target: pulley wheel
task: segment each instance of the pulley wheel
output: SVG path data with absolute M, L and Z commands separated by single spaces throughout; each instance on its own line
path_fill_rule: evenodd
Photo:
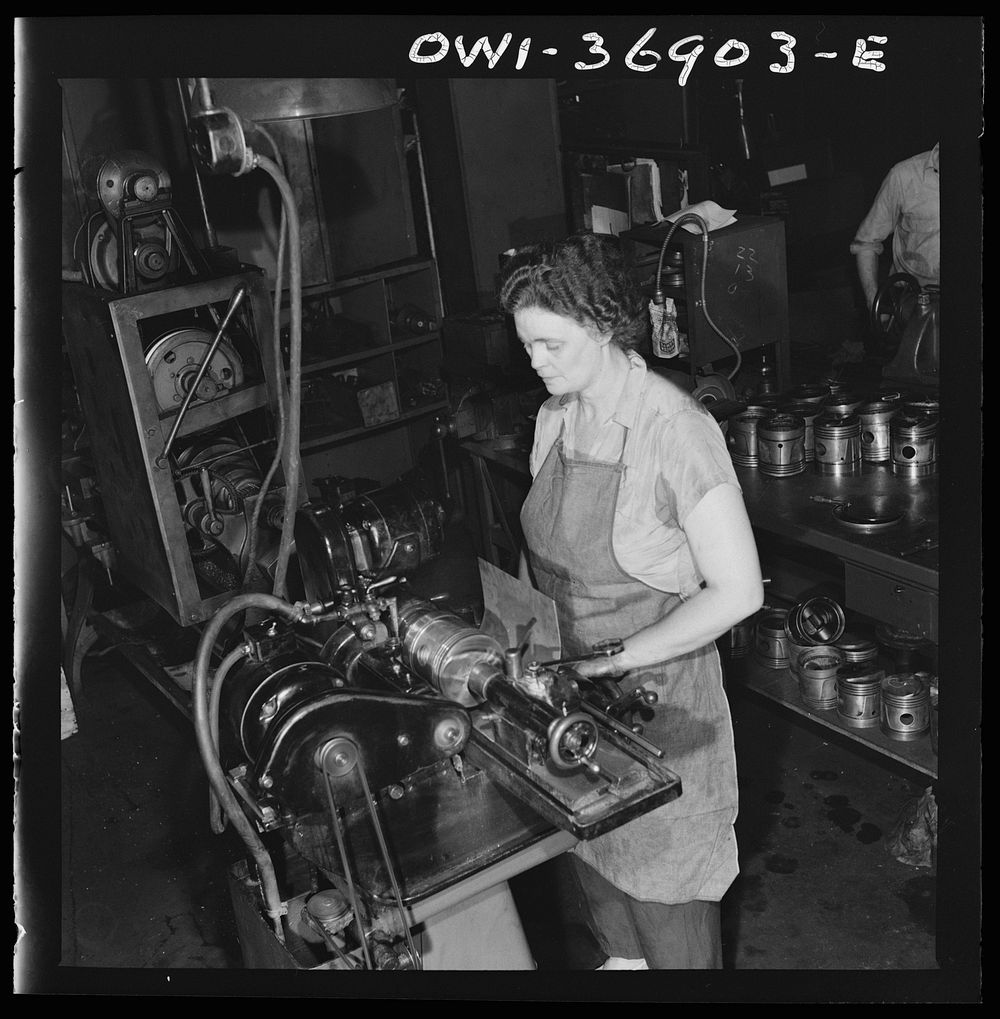
M 699 376 L 693 395 L 698 401 L 710 407 L 714 403 L 736 400 L 735 388 L 732 383 L 726 376 L 718 374 Z
M 118 245 L 115 233 L 102 214 L 96 214 L 87 226 L 88 240 L 87 250 L 83 254 L 86 258 L 94 285 L 108 291 L 116 292 L 119 288 Z
M 198 370 L 208 351 L 214 338 L 210 332 L 196 328 L 181 328 L 166 334 L 155 341 L 147 352 L 145 358 L 159 408 L 164 411 L 178 409 L 196 380 Z M 232 346 L 224 338 L 219 344 L 198 386 L 193 402 L 210 402 L 243 383 L 243 363 Z

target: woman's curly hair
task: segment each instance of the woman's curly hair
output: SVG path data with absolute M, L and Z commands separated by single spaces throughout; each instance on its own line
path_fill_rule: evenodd
M 620 243 L 616 237 L 602 234 L 580 233 L 556 243 L 537 244 L 518 249 L 503 266 L 498 289 L 498 302 L 501 309 L 511 314 L 523 308 L 534 307 L 568 317 L 584 327 L 594 327 L 624 349 L 638 347 L 646 337 L 648 322 L 645 299 L 627 273 Z

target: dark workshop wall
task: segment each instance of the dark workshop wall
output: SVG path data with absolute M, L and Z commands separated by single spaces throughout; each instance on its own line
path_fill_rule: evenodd
M 475 79 L 417 79 L 412 83 L 426 167 L 437 254 L 447 314 L 468 314 L 494 306 L 495 279 L 501 252 L 513 246 L 563 236 L 568 231 L 559 149 L 559 130 L 555 86 L 552 79 Z

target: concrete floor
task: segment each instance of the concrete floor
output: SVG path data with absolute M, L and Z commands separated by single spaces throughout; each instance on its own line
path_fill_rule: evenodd
M 563 858 L 556 858 L 512 880 L 511 885 L 539 973 L 549 975 L 541 985 L 504 980 L 496 996 L 576 997 L 584 985 L 589 997 L 652 995 L 651 1000 L 855 1001 L 966 1000 L 938 997 L 935 946 L 936 871 L 903 863 L 887 852 L 887 835 L 925 790 L 921 775 L 828 738 L 781 708 L 761 701 L 730 677 L 729 686 L 737 741 L 741 797 L 737 830 L 742 871 L 723 902 L 725 969 L 721 974 L 671 976 L 671 986 L 612 983 L 606 974 L 563 985 L 561 973 L 589 970 L 602 961 L 580 917 Z M 75 704 L 76 733 L 61 741 L 61 967 L 52 987 L 78 993 L 140 993 L 275 994 L 242 967 L 227 884 L 227 869 L 242 847 L 209 830 L 207 789 L 190 722 L 114 650 L 101 655 L 99 644 L 83 664 L 84 696 Z M 832 352 L 853 328 L 850 289 L 834 282 L 825 297 L 792 295 L 794 384 L 830 373 Z M 840 375 L 853 382 L 878 364 L 840 365 Z M 351 993 L 333 984 L 311 984 L 311 994 L 334 997 Z M 490 997 L 481 984 L 469 996 Z

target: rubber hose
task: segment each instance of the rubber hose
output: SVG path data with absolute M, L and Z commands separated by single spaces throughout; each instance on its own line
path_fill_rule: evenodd
M 287 179 L 273 160 L 258 154 L 255 159 L 257 165 L 272 177 L 279 189 L 287 219 L 290 257 L 290 320 L 289 405 L 287 413 L 287 434 L 285 438 L 286 493 L 280 541 L 272 593 L 280 598 L 286 594 L 286 576 L 291 547 L 301 465 L 299 447 L 300 435 L 301 379 L 301 255 L 299 218 L 291 188 Z
M 247 593 L 235 597 L 221 608 L 211 619 L 203 632 L 196 652 L 192 694 L 196 740 L 206 773 L 219 802 L 255 860 L 260 878 L 266 907 L 278 938 L 284 941 L 280 918 L 284 911 L 272 861 L 255 829 L 248 820 L 227 781 L 216 752 L 209 715 L 208 678 L 212 648 L 226 623 L 231 617 L 252 607 L 279 614 L 293 622 L 302 621 L 301 610 L 283 599 L 264 593 Z

